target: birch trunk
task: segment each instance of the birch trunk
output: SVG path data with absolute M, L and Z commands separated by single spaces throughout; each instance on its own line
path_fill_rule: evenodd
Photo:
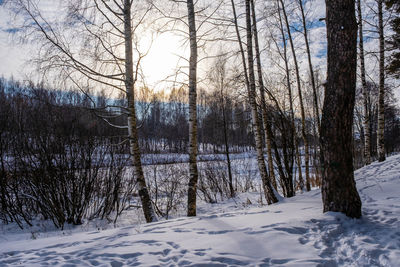
M 380 162 L 385 161 L 386 157 L 385 155 L 384 138 L 384 132 L 385 120 L 384 115 L 385 111 L 384 102 L 385 93 L 384 82 L 384 43 L 383 8 L 383 0 L 378 0 L 378 14 L 379 26 L 378 24 L 379 32 L 379 89 L 378 112 L 378 122 L 377 139 L 377 143 L 378 161 Z
M 264 85 L 263 81 L 261 64 L 259 44 L 258 37 L 258 32 L 256 22 L 256 17 L 254 5 L 254 0 L 251 0 L 251 7 L 253 27 L 254 43 L 256 56 L 259 91 L 261 102 L 262 119 L 264 130 L 267 153 L 268 158 L 267 158 L 269 173 L 269 178 L 274 188 L 277 189 L 276 179 L 275 175 L 272 155 L 271 144 L 270 128 L 269 117 L 267 112 L 267 108 L 265 98 Z
M 303 28 L 304 32 L 303 33 L 305 41 L 306 49 L 308 60 L 308 64 L 310 73 L 310 77 L 313 93 L 313 99 L 318 129 L 318 134 L 320 131 L 320 121 L 319 106 L 317 93 L 315 80 L 313 68 L 309 43 L 308 36 L 308 30 L 307 30 L 305 14 L 304 13 L 303 2 L 302 0 L 298 0 L 299 5 L 301 13 L 302 19 Z
M 196 199 L 198 178 L 197 157 L 197 112 L 196 101 L 197 95 L 196 91 L 197 83 L 197 42 L 196 31 L 195 16 L 193 0 L 187 0 L 188 18 L 190 45 L 189 74 L 189 174 L 190 176 L 188 190 L 188 216 L 196 216 Z
M 369 165 L 371 162 L 370 134 L 370 121 L 368 105 L 368 96 L 366 79 L 365 66 L 364 48 L 363 35 L 362 15 L 361 4 L 361 0 L 358 0 L 357 3 L 358 14 L 359 36 L 359 45 L 360 67 L 361 77 L 363 96 L 364 120 L 363 119 L 364 133 L 364 161 L 365 165 Z
M 298 177 L 300 189 L 302 192 L 304 189 L 304 182 L 302 174 L 301 166 L 301 162 L 299 152 L 299 145 L 297 139 L 296 129 L 294 119 L 294 114 L 293 101 L 291 84 L 290 79 L 290 72 L 288 63 L 287 52 L 287 46 L 285 34 L 284 32 L 282 19 L 281 14 L 281 10 L 279 0 L 277 0 L 278 11 L 280 27 L 281 34 L 282 36 L 284 53 L 283 54 L 285 64 L 286 78 L 289 100 L 289 105 L 292 129 L 291 138 L 294 145 L 295 151 L 295 157 L 296 163 L 298 167 Z
M 234 24 L 237 37 L 241 55 L 242 63 L 244 70 L 245 82 L 247 90 L 248 92 L 249 90 L 249 78 L 247 72 L 247 67 L 245 55 L 243 46 L 239 30 L 236 11 L 234 0 L 231 0 L 232 10 L 233 12 Z
M 306 190 L 309 191 L 311 190 L 310 180 L 309 173 L 309 152 L 308 139 L 306 133 L 305 114 L 301 88 L 301 81 L 297 59 L 292 37 L 289 23 L 286 11 L 283 1 L 284 0 L 280 0 L 281 4 L 288 35 L 289 41 L 291 48 L 295 67 L 296 79 L 300 106 L 302 127 L 301 130 L 305 151 L 305 161 L 306 183 Z
M 133 73 L 133 60 L 132 37 L 131 12 L 131 4 L 129 0 L 124 0 L 124 27 L 125 49 L 125 84 L 128 103 L 129 114 L 127 119 L 129 135 L 130 153 L 132 158 L 134 173 L 138 188 L 138 192 L 141 200 L 142 207 L 146 221 L 147 222 L 153 222 L 157 220 L 150 197 L 143 172 L 141 161 L 141 155 L 139 145 L 137 128 L 134 92 L 134 83 L 135 79 Z
M 322 188 L 321 186 L 324 212 L 331 211 L 344 213 L 348 216 L 357 218 L 361 217 L 361 201 L 355 185 L 353 166 L 353 136 L 352 131 L 355 99 L 357 48 L 357 25 L 355 15 L 355 0 L 326 0 L 326 18 L 328 46 L 327 80 L 321 125 L 321 140 L 323 171 Z
M 303 28 L 303 33 L 305 41 L 309 69 L 313 95 L 314 111 L 315 116 L 317 124 L 317 133 L 319 136 L 320 132 L 320 113 L 319 109 L 318 96 L 317 92 L 316 85 L 313 68 L 309 43 L 308 36 L 308 31 L 306 23 L 306 20 L 304 12 L 303 1 L 299 0 L 299 5 L 301 13 Z M 318 169 L 318 168 L 315 164 L 315 159 L 318 157 L 314 158 L 314 165 L 315 175 L 317 175 Z M 319 153 L 314 153 L 317 154 Z
M 273 188 L 267 174 L 266 167 L 264 159 L 262 139 L 261 134 L 261 123 L 258 116 L 256 100 L 256 91 L 254 70 L 252 36 L 251 14 L 250 9 L 250 0 L 245 0 L 246 10 L 246 19 L 247 41 L 247 51 L 249 82 L 248 95 L 249 93 L 249 100 L 251 108 L 253 127 L 255 139 L 258 165 L 263 186 L 265 197 L 268 204 L 276 203 L 278 200 L 275 195 Z

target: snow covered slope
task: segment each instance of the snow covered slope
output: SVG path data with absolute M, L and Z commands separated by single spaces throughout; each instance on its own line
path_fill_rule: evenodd
M 116 228 L 110 230 L 75 233 L 68 236 L 57 236 L 32 240 L 7 241 L 14 239 L 7 235 L 0 237 L 0 266 L 166 266 L 339 266 L 400 266 L 400 155 L 389 157 L 384 163 L 375 163 L 356 171 L 357 184 L 363 203 L 363 218 L 358 220 L 350 219 L 338 213 L 322 213 L 321 195 L 318 189 L 295 197 L 270 206 L 244 208 L 247 198 L 256 197 L 248 194 L 222 204 L 202 205 L 199 218 L 181 218 L 149 224 Z

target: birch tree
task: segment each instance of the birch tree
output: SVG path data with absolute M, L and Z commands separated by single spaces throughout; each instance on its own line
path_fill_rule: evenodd
M 261 123 L 258 114 L 256 100 L 256 90 L 255 79 L 253 49 L 253 42 L 251 16 L 250 0 L 245 0 L 246 12 L 246 25 L 247 47 L 247 52 L 249 85 L 248 90 L 249 100 L 251 108 L 253 128 L 254 132 L 256 146 L 257 156 L 257 160 L 260 174 L 264 189 L 264 192 L 267 203 L 271 204 L 279 201 L 278 200 L 275 195 L 273 188 L 267 174 L 263 151 L 262 138 Z
M 260 105 L 265 136 L 265 140 L 267 152 L 267 158 L 269 173 L 269 178 L 271 182 L 275 189 L 277 188 L 275 175 L 272 155 L 271 142 L 271 130 L 270 119 L 267 112 L 267 107 L 265 97 L 265 88 L 263 78 L 261 63 L 260 49 L 259 47 L 258 34 L 256 14 L 255 13 L 254 0 L 251 0 L 250 4 L 251 4 L 252 21 L 255 51 L 257 70 L 258 81 L 259 93 L 261 101 Z
M 291 81 L 289 64 L 287 52 L 287 40 L 284 29 L 282 16 L 281 13 L 280 0 L 277 0 L 277 10 L 279 22 L 278 25 L 282 40 L 283 46 L 283 52 L 280 52 L 284 62 L 285 66 L 285 77 L 289 100 L 289 109 L 291 125 L 291 133 L 290 131 L 291 143 L 294 145 L 296 162 L 298 171 L 298 181 L 300 189 L 303 190 L 304 188 L 304 182 L 302 174 L 300 153 L 299 152 L 299 147 L 298 140 L 296 134 L 295 119 L 294 115 L 293 98 Z M 280 47 L 276 42 L 276 46 L 279 52 L 280 51 Z
M 246 26 L 247 48 L 247 63 L 244 49 L 240 33 L 235 4 L 233 0 L 231 0 L 231 4 L 233 13 L 233 20 L 238 43 L 239 44 L 241 59 L 244 72 L 245 84 L 251 109 L 252 125 L 256 145 L 257 161 L 261 178 L 263 184 L 264 194 L 267 202 L 269 205 L 278 201 L 268 176 L 263 151 L 261 122 L 258 116 L 258 113 L 256 101 L 256 91 L 254 67 L 252 45 L 253 35 L 252 33 L 253 29 L 251 21 L 251 13 L 250 0 L 245 0 L 246 14 Z
M 317 124 L 318 134 L 320 130 L 320 116 L 319 109 L 318 96 L 314 74 L 313 64 L 312 63 L 310 47 L 309 42 L 308 31 L 307 27 L 305 14 L 304 11 L 303 2 L 302 0 L 298 0 L 298 3 L 300 10 L 302 20 L 303 28 L 303 34 L 305 42 L 307 55 L 308 64 L 312 89 L 313 96 L 313 100 L 315 112 L 315 116 L 317 121 Z
M 190 48 L 189 71 L 189 176 L 190 174 L 188 193 L 188 216 L 196 216 L 196 195 L 198 178 L 197 159 L 197 109 L 196 100 L 197 96 L 196 92 L 197 80 L 197 44 L 196 29 L 194 5 L 193 0 L 187 0 L 189 36 Z
M 131 0 L 108 1 L 104 0 L 84 1 L 71 0 L 63 3 L 69 8 L 64 9 L 63 17 L 57 19 L 65 21 L 52 21 L 46 18 L 35 1 L 29 0 L 10 1 L 11 8 L 25 20 L 23 25 L 27 36 L 43 43 L 37 59 L 41 71 L 58 71 L 59 77 L 63 77 L 77 87 L 81 89 L 83 93 L 89 96 L 88 87 L 101 87 L 123 93 L 127 99 L 127 106 L 119 107 L 127 117 L 127 125 L 114 125 L 104 118 L 111 125 L 128 131 L 126 142 L 129 142 L 131 162 L 133 166 L 132 183 L 136 184 L 146 222 L 152 222 L 157 220 L 146 183 L 141 162 L 141 153 L 139 145 L 135 104 L 135 90 L 140 78 L 140 63 L 145 54 L 140 51 L 139 44 L 140 36 L 145 33 L 139 32 L 150 9 L 149 5 Z
M 305 116 L 305 112 L 302 93 L 301 86 L 301 81 L 299 68 L 297 58 L 296 51 L 294 45 L 288 18 L 284 2 L 283 0 L 280 0 L 283 16 L 285 23 L 289 41 L 291 48 L 295 69 L 297 85 L 299 101 L 300 105 L 301 121 L 302 124 L 301 131 L 304 144 L 305 156 L 305 163 L 306 185 L 306 190 L 309 191 L 311 190 L 309 170 L 309 148 L 307 135 L 306 130 Z
M 365 64 L 364 48 L 363 27 L 362 13 L 361 4 L 361 0 L 357 0 L 358 25 L 359 39 L 359 47 L 360 69 L 361 79 L 363 99 L 363 105 L 364 117 L 363 121 L 364 133 L 364 161 L 365 165 L 369 165 L 371 162 L 371 156 L 370 137 L 371 139 L 370 130 L 370 121 L 368 105 L 368 91 L 366 79 Z
M 383 16 L 383 0 L 377 0 L 378 8 L 378 20 L 379 42 L 379 89 L 378 112 L 378 120 L 377 139 L 377 143 L 378 161 L 382 162 L 386 160 L 385 149 L 384 135 L 385 119 L 385 73 L 384 67 L 385 61 L 384 57 L 385 55 L 384 51 L 385 41 L 384 33 Z

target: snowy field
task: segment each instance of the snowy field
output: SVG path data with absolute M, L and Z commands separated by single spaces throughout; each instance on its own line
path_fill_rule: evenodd
M 389 157 L 384 163 L 374 163 L 369 166 L 356 171 L 356 181 L 363 203 L 363 218 L 358 220 L 348 218 L 338 213 L 322 213 L 321 195 L 318 189 L 304 193 L 270 206 L 259 206 L 260 195 L 256 193 L 247 193 L 223 203 L 213 204 L 199 203 L 198 218 L 180 218 L 148 224 L 136 225 L 127 225 L 107 230 L 86 226 L 80 228 L 41 234 L 31 234 L 4 226 L 0 226 L 0 266 L 244 266 L 400 266 L 400 155 Z

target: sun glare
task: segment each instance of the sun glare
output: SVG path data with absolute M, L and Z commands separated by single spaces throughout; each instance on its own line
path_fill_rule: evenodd
M 188 48 L 182 45 L 182 38 L 167 32 L 154 37 L 151 43 L 151 38 L 146 38 L 144 41 L 147 48 L 151 45 L 148 54 L 142 59 L 142 68 L 146 79 L 146 83 L 154 89 L 159 90 L 164 89 L 167 80 L 173 80 L 176 72 L 178 68 L 187 65 L 186 61 L 180 58 L 183 57 L 187 58 Z

